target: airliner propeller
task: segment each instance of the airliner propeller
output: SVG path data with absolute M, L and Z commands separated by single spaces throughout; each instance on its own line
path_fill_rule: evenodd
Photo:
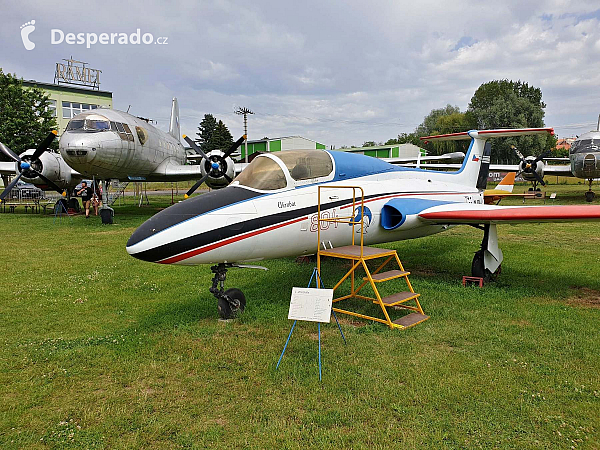
M 207 155 L 202 150 L 192 139 L 185 135 L 182 137 L 191 147 L 201 155 L 204 160 L 201 167 L 203 174 L 202 178 L 192 186 L 185 195 L 186 199 L 205 181 L 213 188 L 217 188 L 224 187 L 232 181 L 233 169 L 233 162 L 229 156 L 247 139 L 245 135 L 241 137 L 235 142 L 230 147 L 227 151 L 223 152 L 219 150 L 213 150 Z M 226 184 L 221 180 L 226 180 Z
M 66 193 L 52 181 L 45 177 L 42 173 L 43 166 L 40 157 L 48 148 L 57 135 L 57 131 L 53 130 L 37 147 L 33 154 L 29 155 L 24 155 L 22 159 L 4 144 L 0 142 L 0 152 L 17 163 L 17 170 L 18 174 L 0 195 L 0 200 L 4 200 L 22 176 L 29 178 L 40 178 L 55 190 L 64 196 Z
M 531 157 L 524 157 L 522 153 L 512 144 L 511 147 L 521 161 L 519 165 L 520 170 L 519 173 L 522 173 L 525 179 L 536 182 L 539 182 L 542 186 L 546 186 L 542 175 L 540 175 L 540 171 L 543 175 L 543 162 L 541 167 L 538 167 L 540 162 L 544 158 L 548 156 L 550 152 L 548 150 L 535 158 Z

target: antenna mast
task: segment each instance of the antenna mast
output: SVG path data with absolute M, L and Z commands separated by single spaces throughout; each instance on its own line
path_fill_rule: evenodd
M 234 112 L 239 115 L 243 115 L 244 117 L 244 134 L 246 137 L 245 141 L 244 139 L 245 151 L 245 161 L 247 164 L 248 160 L 247 137 L 248 136 L 247 129 L 247 115 L 250 114 L 254 114 L 249 108 L 243 107 L 238 107 Z

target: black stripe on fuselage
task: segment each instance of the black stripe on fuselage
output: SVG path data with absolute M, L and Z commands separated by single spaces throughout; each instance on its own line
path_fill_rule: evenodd
M 141 260 L 156 262 L 206 245 L 273 225 L 291 220 L 317 212 L 317 205 L 307 207 L 259 217 L 201 233 L 192 236 L 155 247 L 132 255 Z M 320 209 L 325 210 L 352 203 L 351 199 L 322 204 Z M 365 196 L 365 200 L 381 196 L 381 194 L 374 194 Z M 187 213 L 184 219 L 181 215 L 180 223 L 191 218 Z M 150 227 L 160 231 L 157 221 Z M 127 246 L 134 245 L 132 242 L 133 234 Z M 156 215 L 165 213 L 174 206 Z M 145 227 L 152 218 L 141 226 Z M 187 202 L 183 202 L 175 206 L 183 205 Z M 196 198 L 199 200 L 207 194 Z
M 256 218 L 200 233 L 178 240 L 167 243 L 132 255 L 136 258 L 146 261 L 157 262 L 220 241 L 257 230 L 312 214 L 317 212 L 317 205 L 307 207 L 263 216 L 256 217 Z M 321 211 L 345 205 L 352 205 L 352 198 L 328 203 L 321 205 Z M 386 197 L 401 194 L 411 194 L 418 195 L 419 193 L 396 192 L 383 194 L 373 194 L 364 197 L 365 201 L 379 197 Z M 157 215 L 165 213 L 175 206 L 186 205 L 188 201 L 172 206 Z M 180 222 L 190 219 L 194 214 L 189 213 L 185 218 L 181 218 Z M 208 194 L 194 198 L 199 201 Z M 218 209 L 215 204 L 209 210 Z M 226 188 L 217 192 L 224 194 Z M 143 226 L 150 222 L 152 218 L 142 225 Z M 266 194 L 258 194 L 254 196 L 261 196 Z M 156 232 L 161 231 L 157 226 Z M 128 242 L 128 246 L 133 245 Z M 242 201 L 238 200 L 231 203 Z
M 138 227 L 130 237 L 127 243 L 128 247 L 135 245 L 143 240 L 169 228 L 185 221 L 215 210 L 258 197 L 265 194 L 231 186 L 220 190 L 216 190 L 188 199 L 183 202 L 175 204 L 156 214 Z
M 259 217 L 201 233 L 192 236 L 155 247 L 142 252 L 133 254 L 134 257 L 147 261 L 156 262 L 206 245 L 273 225 L 291 220 L 317 212 L 317 205 L 312 206 Z M 320 209 L 324 210 L 340 206 L 348 203 L 351 204 L 353 200 L 342 200 L 322 205 Z

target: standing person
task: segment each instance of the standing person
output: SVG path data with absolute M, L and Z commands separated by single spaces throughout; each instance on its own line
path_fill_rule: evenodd
M 99 188 L 98 183 L 94 183 L 94 187 L 92 197 L 92 203 L 94 210 L 95 215 L 98 216 L 98 210 L 100 202 L 100 198 L 101 194 Z
M 78 192 L 77 190 L 77 195 L 81 195 L 82 199 L 83 206 L 85 210 L 86 218 L 89 218 L 90 207 L 92 195 L 92 189 L 88 186 L 86 181 L 82 181 L 82 187 Z

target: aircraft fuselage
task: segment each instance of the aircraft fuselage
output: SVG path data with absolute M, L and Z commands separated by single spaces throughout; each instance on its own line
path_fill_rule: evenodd
M 359 220 L 364 228 L 364 241 L 367 245 L 431 235 L 448 229 L 447 225 L 424 225 L 417 217 L 417 212 L 441 202 L 466 203 L 483 203 L 483 193 L 474 187 L 466 187 L 451 175 L 412 169 L 397 170 L 345 180 L 346 169 L 340 166 L 338 156 L 335 176 L 311 184 L 294 186 L 287 172 L 287 188 L 273 193 L 264 192 L 234 183 L 226 188 L 195 197 L 161 211 L 138 228 L 127 244 L 128 253 L 139 259 L 158 263 L 188 265 L 250 261 L 315 253 L 317 249 L 317 198 L 319 185 L 336 186 L 360 185 L 364 190 L 365 212 Z M 351 189 L 322 189 L 321 217 L 358 216 L 360 201 L 353 203 Z M 351 244 L 353 233 L 350 224 L 321 222 L 320 240 L 327 246 L 337 247 Z M 391 229 L 382 224 L 382 209 L 385 204 L 396 198 L 402 199 L 409 208 L 404 210 L 401 224 Z M 354 238 L 360 243 L 360 225 L 355 225 Z M 359 159 L 358 163 L 369 160 Z
M 140 180 L 151 181 L 156 178 L 166 182 L 165 177 L 156 177 L 162 165 L 169 163 L 184 165 L 186 161 L 185 151 L 179 140 L 170 134 L 157 129 L 145 121 L 124 112 L 110 109 L 97 109 L 90 112 L 82 113 L 74 117 L 61 137 L 59 144 L 60 153 L 68 165 L 83 175 L 103 179 Z

